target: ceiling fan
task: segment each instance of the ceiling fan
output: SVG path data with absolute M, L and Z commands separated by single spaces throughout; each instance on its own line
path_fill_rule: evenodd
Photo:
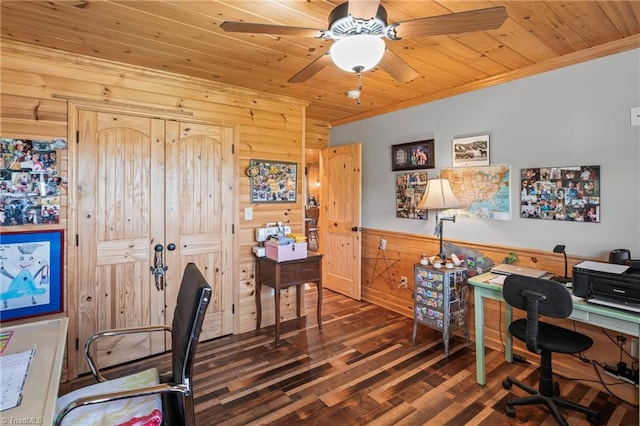
M 386 48 L 383 37 L 389 40 L 436 35 L 453 34 L 499 28 L 507 18 L 506 8 L 501 6 L 409 20 L 387 24 L 387 12 L 378 0 L 351 0 L 334 8 L 328 17 L 328 29 L 321 29 L 232 21 L 225 21 L 220 25 L 223 30 L 229 32 L 258 33 L 309 37 L 334 40 L 330 50 L 316 59 L 287 81 L 294 83 L 302 82 L 307 80 L 333 61 L 340 68 L 349 72 L 355 72 L 359 78 L 362 72 L 372 69 L 380 62 L 380 67 L 399 82 L 408 82 L 416 78 L 419 73 L 392 51 Z

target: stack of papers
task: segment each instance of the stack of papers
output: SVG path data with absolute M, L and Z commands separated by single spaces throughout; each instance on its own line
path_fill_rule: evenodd
M 495 277 L 490 279 L 488 282 L 494 284 L 503 285 L 507 275 L 498 275 Z
M 8 354 L 0 356 L 0 370 L 2 373 L 0 376 L 0 412 L 17 406 L 21 403 L 24 385 L 31 360 L 35 352 L 35 348 L 27 351 L 12 354 Z

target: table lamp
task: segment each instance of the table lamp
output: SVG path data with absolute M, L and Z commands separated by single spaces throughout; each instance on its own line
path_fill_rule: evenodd
M 423 195 L 417 206 L 418 209 L 436 209 L 436 232 L 439 236 L 439 256 L 444 262 L 443 245 L 443 221 L 451 221 L 455 223 L 455 215 L 448 217 L 439 217 L 439 210 L 442 209 L 456 208 L 462 205 L 459 200 L 455 196 L 447 179 L 435 178 L 437 179 L 429 179 Z

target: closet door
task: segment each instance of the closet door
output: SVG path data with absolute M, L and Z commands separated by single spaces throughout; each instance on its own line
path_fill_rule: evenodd
M 233 333 L 232 302 L 232 270 L 234 247 L 232 232 L 233 222 L 233 180 L 234 164 L 232 151 L 234 132 L 232 128 L 172 121 L 167 123 L 166 164 L 166 195 L 165 206 L 166 234 L 165 241 L 176 245 L 176 251 L 168 251 L 166 255 L 167 263 L 167 323 L 171 322 L 182 271 L 188 262 L 195 262 L 212 287 L 212 299 L 208 308 L 200 339 L 204 340 Z
M 82 373 L 88 370 L 82 355 L 83 344 L 89 336 L 99 330 L 137 326 L 161 325 L 165 323 L 165 292 L 156 286 L 150 272 L 155 244 L 164 244 L 165 209 L 164 205 L 165 181 L 164 176 L 165 120 L 100 112 L 80 110 L 78 114 L 79 132 L 77 175 L 77 268 L 75 281 L 77 300 L 76 332 L 80 343 L 75 359 L 77 372 Z M 165 350 L 165 337 L 162 332 L 111 338 L 104 344 L 97 345 L 97 353 L 101 366 L 113 365 L 135 358 L 145 357 Z

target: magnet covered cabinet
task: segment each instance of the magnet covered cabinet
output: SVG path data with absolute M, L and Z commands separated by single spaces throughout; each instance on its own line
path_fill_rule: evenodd
M 442 332 L 445 350 L 445 354 L 448 355 L 450 333 L 459 328 L 464 327 L 465 338 L 468 343 L 467 314 L 467 308 L 468 286 L 467 282 L 468 270 L 462 267 L 456 267 L 452 269 L 438 268 L 416 264 L 414 268 L 415 279 L 414 292 L 414 319 L 413 338 L 415 342 L 418 324 L 432 328 Z

